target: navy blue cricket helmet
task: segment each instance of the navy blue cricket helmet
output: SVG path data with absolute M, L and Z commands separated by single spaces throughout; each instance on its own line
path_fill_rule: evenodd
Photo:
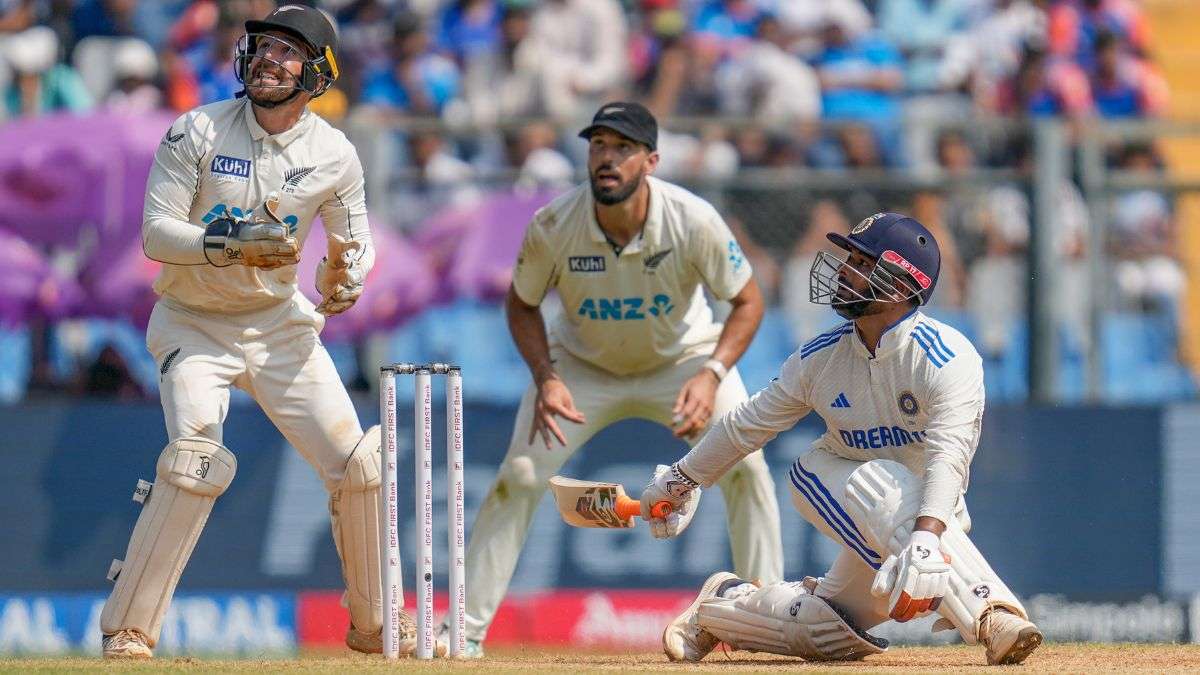
M 869 297 L 858 293 L 840 281 L 838 277 L 843 261 L 824 252 L 819 253 L 810 272 L 810 300 L 819 304 L 841 305 L 875 301 L 900 302 L 918 298 L 921 305 L 927 304 L 936 286 L 941 264 L 940 251 L 936 240 L 927 228 L 911 217 L 895 213 L 878 213 L 864 219 L 851 229 L 848 235 L 830 233 L 826 235 L 830 242 L 847 251 L 858 251 L 876 260 L 876 265 L 867 278 L 872 292 Z

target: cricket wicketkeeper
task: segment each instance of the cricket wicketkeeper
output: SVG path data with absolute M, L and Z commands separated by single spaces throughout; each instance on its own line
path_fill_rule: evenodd
M 328 491 L 334 538 L 341 559 L 351 624 L 345 643 L 357 651 L 381 651 L 381 603 L 378 489 L 380 477 L 378 427 L 365 432 L 319 335 L 327 316 L 349 309 L 360 295 L 374 255 L 365 206 L 362 168 L 354 148 L 343 135 L 305 107 L 338 78 L 336 32 L 318 9 L 285 4 L 264 20 L 248 21 L 235 58 L 236 73 L 245 88 L 240 97 L 203 106 L 181 116 L 167 132 L 157 152 L 146 193 L 143 230 L 145 255 L 164 264 L 154 290 L 161 296 L 151 315 L 146 342 L 159 367 L 168 443 L 158 459 L 155 483 L 136 525 L 123 561 L 115 561 L 110 576 L 116 583 L 100 619 L 105 657 L 150 658 L 172 594 L 214 503 L 233 481 L 237 464 L 234 452 L 223 445 L 222 428 L 233 386 L 247 391 L 317 472 Z M 317 286 L 324 300 L 316 308 L 299 292 L 296 281 L 300 247 L 317 215 L 321 216 L 330 251 L 317 270 Z M 411 619 L 402 614 L 403 649 L 416 646 Z

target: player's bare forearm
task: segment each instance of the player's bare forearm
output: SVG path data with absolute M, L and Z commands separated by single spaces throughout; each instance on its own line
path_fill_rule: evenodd
M 732 310 L 727 318 L 712 357 L 719 360 L 728 368 L 733 367 L 746 350 L 758 329 L 764 314 L 764 300 L 757 282 L 752 278 L 745 285 L 739 293 L 730 299 Z
M 549 352 L 548 341 L 543 317 L 539 307 L 526 304 L 516 293 L 511 286 L 506 298 L 506 313 L 509 330 L 518 350 L 528 367 L 535 384 L 539 385 L 555 375 Z

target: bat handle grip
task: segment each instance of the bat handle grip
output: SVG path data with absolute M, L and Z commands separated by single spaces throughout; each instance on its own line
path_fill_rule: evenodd
M 623 495 L 622 497 L 618 497 L 615 510 L 619 518 L 623 520 L 641 516 L 641 501 Z M 651 515 L 655 518 L 666 518 L 673 510 L 671 503 L 664 500 L 653 505 L 651 509 Z

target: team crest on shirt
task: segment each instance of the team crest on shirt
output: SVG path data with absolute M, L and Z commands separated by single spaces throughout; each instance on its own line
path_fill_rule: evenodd
M 920 409 L 919 405 L 913 393 L 906 390 L 901 393 L 898 398 L 898 406 L 901 412 L 907 416 L 915 416 L 919 413 Z
M 877 213 L 865 218 L 849 231 L 851 235 L 857 235 L 866 231 L 877 220 L 883 217 L 884 213 Z
M 674 249 L 666 249 L 666 250 L 655 253 L 643 259 L 644 271 L 646 273 L 653 273 L 663 261 Z
M 284 181 L 281 189 L 286 193 L 294 194 L 298 185 L 316 171 L 316 167 L 296 167 L 284 171 Z

